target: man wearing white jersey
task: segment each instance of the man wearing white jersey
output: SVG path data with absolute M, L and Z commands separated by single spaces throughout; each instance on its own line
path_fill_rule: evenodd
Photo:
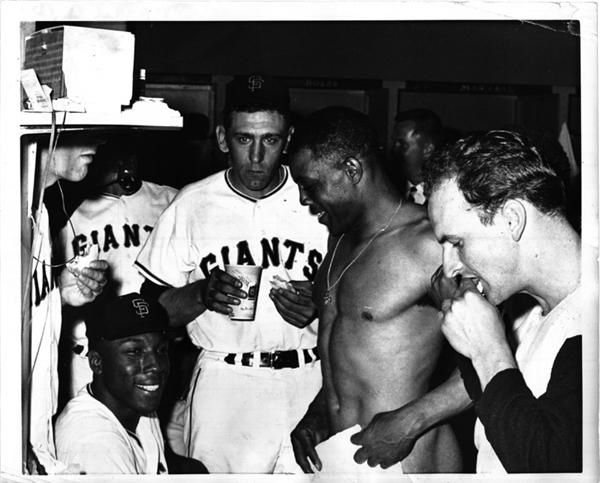
M 300 471 L 294 460 L 289 434 L 301 417 L 321 386 L 319 357 L 315 350 L 317 330 L 316 309 L 311 300 L 313 278 L 326 250 L 327 231 L 299 202 L 295 185 L 287 167 L 280 165 L 292 132 L 289 122 L 289 95 L 287 89 L 273 78 L 253 75 L 234 79 L 227 87 L 223 123 L 215 129 L 220 150 L 229 155 L 230 168 L 184 188 L 161 217 L 135 263 L 147 280 L 142 287 L 143 293 L 154 295 L 166 309 L 172 325 L 186 325 L 193 343 L 203 349 L 195 368 L 187 401 L 184 432 L 189 456 L 203 461 L 211 473 L 263 473 Z M 255 265 L 263 267 L 254 321 L 238 321 L 229 319 L 231 307 L 247 296 L 238 280 L 221 270 L 227 264 Z
M 91 168 L 89 177 L 95 186 L 93 194 L 83 201 L 71 216 L 69 221 L 59 234 L 59 243 L 66 261 L 74 255 L 81 255 L 90 250 L 101 255 L 109 264 L 111 277 L 105 291 L 118 295 L 139 291 L 144 279 L 134 266 L 135 259 L 150 233 L 157 219 L 178 192 L 174 188 L 144 181 L 140 177 L 138 170 L 138 155 L 134 144 L 126 139 L 114 138 L 99 148 L 95 161 Z M 92 373 L 87 360 L 87 341 L 84 321 L 79 311 L 68 322 L 70 340 L 70 398 L 92 380 Z
M 56 459 L 52 418 L 56 412 L 58 401 L 58 350 L 61 328 L 62 304 L 80 306 L 95 299 L 106 283 L 107 261 L 101 260 L 72 264 L 61 270 L 59 278 L 54 270 L 48 211 L 41 202 L 39 212 L 32 210 L 35 221 L 33 228 L 31 286 L 31 370 L 29 385 L 31 406 L 29 426 L 30 430 L 29 442 L 33 451 L 28 456 L 27 466 L 30 473 L 49 474 L 61 473 L 67 470 L 66 465 Z M 62 180 L 78 182 L 84 179 L 97 148 L 103 142 L 84 133 L 60 133 L 55 150 L 43 145 L 40 154 L 40 184 L 45 189 Z
M 167 465 L 193 473 L 207 471 L 201 463 L 172 454 L 165 459 L 164 443 L 156 413 L 164 390 L 169 372 L 168 341 L 166 333 L 170 330 L 164 309 L 157 304 L 151 304 L 138 293 L 130 293 L 119 297 L 107 296 L 93 306 L 86 320 L 89 343 L 89 363 L 94 375 L 93 381 L 81 390 L 67 405 L 57 419 L 56 428 L 57 453 L 60 459 L 79 471 L 88 474 L 161 474 L 167 472 Z

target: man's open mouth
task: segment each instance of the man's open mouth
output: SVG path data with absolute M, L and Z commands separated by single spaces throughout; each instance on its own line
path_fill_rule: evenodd
M 484 288 L 482 282 L 478 279 L 476 284 L 476 288 L 481 295 L 485 298 L 486 298 L 486 294 L 484 290 Z
M 145 391 L 149 392 L 153 392 L 157 391 L 160 387 L 160 385 L 159 384 L 145 385 L 140 384 L 136 384 L 136 387 Z

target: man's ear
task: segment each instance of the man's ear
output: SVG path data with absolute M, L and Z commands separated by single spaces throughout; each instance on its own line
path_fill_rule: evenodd
M 502 214 L 507 221 L 510 234 L 513 241 L 518 242 L 521 238 L 527 222 L 527 212 L 523 203 L 517 199 L 508 199 L 502 208 Z
M 294 132 L 294 126 L 290 126 L 288 130 L 288 133 L 286 138 L 285 143 L 283 150 L 283 154 L 287 154 L 288 149 Z
M 216 137 L 219 148 L 223 153 L 228 153 L 229 151 L 229 147 L 227 144 L 226 134 L 226 130 L 224 126 L 222 125 L 218 125 L 215 130 Z
M 101 356 L 98 351 L 93 350 L 89 350 L 87 356 L 89 365 L 94 375 L 98 375 L 102 374 L 103 370 L 102 365 L 102 360 Z
M 425 159 L 429 159 L 433 154 L 435 150 L 435 148 L 434 144 L 428 141 L 424 143 L 423 154 L 423 158 Z
M 363 169 L 362 162 L 358 158 L 354 157 L 348 157 L 343 162 L 344 166 L 343 167 L 344 171 L 349 178 L 353 184 L 357 184 L 362 179 L 363 173 Z

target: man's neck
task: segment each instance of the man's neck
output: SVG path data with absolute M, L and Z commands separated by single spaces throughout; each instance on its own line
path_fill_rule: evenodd
M 402 198 L 396 189 L 388 184 L 379 183 L 373 185 L 373 188 L 365 192 L 364 201 L 362 205 L 362 212 L 353 225 L 345 234 L 356 243 L 357 243 L 373 235 L 389 224 L 388 229 L 394 225 L 395 220 L 399 219 L 399 214 L 402 210 L 401 206 Z
M 552 222 L 549 230 L 545 231 L 545 235 L 536 240 L 532 252 L 528 257 L 533 263 L 527 268 L 527 272 L 530 276 L 525 292 L 533 296 L 541 305 L 544 313 L 548 313 L 577 288 L 581 282 L 581 243 L 579 235 L 563 220 Z
M 106 406 L 110 410 L 125 429 L 134 433 L 135 433 L 139 421 L 140 415 L 127 408 L 123 408 L 121 403 L 116 400 L 103 384 L 96 380 L 90 384 L 90 394 L 96 399 Z

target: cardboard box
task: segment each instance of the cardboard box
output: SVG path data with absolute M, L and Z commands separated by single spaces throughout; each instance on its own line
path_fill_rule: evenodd
M 73 26 L 59 26 L 35 32 L 25 39 L 25 50 L 24 69 L 33 68 L 41 84 L 45 84 L 52 88 L 52 99 L 67 98 L 71 101 L 83 104 L 87 112 L 111 112 L 120 111 L 122 105 L 129 105 L 132 95 L 134 50 L 134 35 L 130 32 Z

